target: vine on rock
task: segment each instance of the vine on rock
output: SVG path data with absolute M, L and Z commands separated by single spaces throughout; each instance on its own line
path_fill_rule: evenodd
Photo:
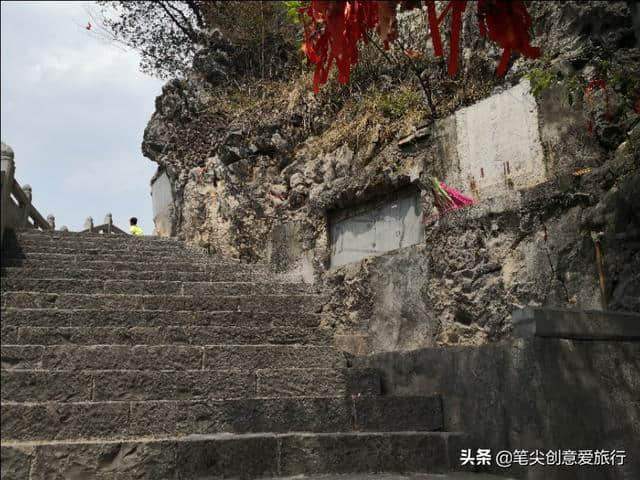
M 375 29 L 382 41 L 385 49 L 397 38 L 397 10 L 411 10 L 425 4 L 430 34 L 436 56 L 445 56 L 439 27 L 450 13 L 450 47 L 448 65 L 448 74 L 453 77 L 457 74 L 463 13 L 469 3 L 476 3 L 480 33 L 499 45 L 504 50 L 495 74 L 502 75 L 506 73 L 512 52 L 516 51 L 530 58 L 539 58 L 540 48 L 530 46 L 529 29 L 531 25 L 531 18 L 522 0 L 481 0 L 474 2 L 451 0 L 438 15 L 435 0 L 402 0 L 380 1 L 338 1 L 312 0 L 299 9 L 300 18 L 304 26 L 304 41 L 302 49 L 309 61 L 316 66 L 313 82 L 314 93 L 318 93 L 320 86 L 326 83 L 329 71 L 335 62 L 338 72 L 338 81 L 344 84 L 348 83 L 352 66 L 358 63 L 358 46 L 360 42 L 367 43 L 370 31 Z

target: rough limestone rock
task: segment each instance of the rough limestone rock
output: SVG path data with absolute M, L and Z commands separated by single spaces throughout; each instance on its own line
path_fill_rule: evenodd
M 543 47 L 544 59 L 536 61 L 516 56 L 505 78 L 493 74 L 501 51 L 478 36 L 472 10 L 466 13 L 459 80 L 448 79 L 437 61 L 429 66 L 438 103 L 436 121 L 402 117 L 400 122 L 368 111 L 347 108 L 348 101 L 329 93 L 313 96 L 308 85 L 296 78 L 285 79 L 270 90 L 249 81 L 232 86 L 238 63 L 220 46 L 197 55 L 192 76 L 166 84 L 144 135 L 143 153 L 170 177 L 174 207 L 169 219 L 170 231 L 187 241 L 250 262 L 268 260 L 276 271 L 300 273 L 306 281 L 324 285 L 332 293 L 324 309 L 324 323 L 333 327 L 345 349 L 356 352 L 398 350 L 445 344 L 477 345 L 510 337 L 509 316 L 514 308 L 530 305 L 582 308 L 640 309 L 640 228 L 639 163 L 638 116 L 629 105 L 634 103 L 613 86 L 568 103 L 566 89 L 553 85 L 534 98 L 524 75 L 538 65 L 566 77 L 579 75 L 586 80 L 599 80 L 604 60 L 612 71 L 623 66 L 640 71 L 638 12 L 632 2 L 532 2 L 533 44 Z M 336 213 L 363 206 L 412 185 L 420 190 L 420 210 L 428 218 L 434 207 L 428 177 L 434 175 L 476 200 L 476 206 L 425 224 L 423 243 L 331 269 L 331 220 Z M 352 93 L 351 104 L 365 105 L 366 93 Z M 376 87 L 391 82 L 392 92 L 403 86 L 386 75 Z

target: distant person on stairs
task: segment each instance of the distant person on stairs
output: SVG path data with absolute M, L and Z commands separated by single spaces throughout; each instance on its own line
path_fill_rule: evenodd
M 130 217 L 130 226 L 129 230 L 132 235 L 137 236 L 143 236 L 144 234 L 142 229 L 138 226 L 137 225 L 137 219 L 136 217 L 132 217 L 131 219 Z

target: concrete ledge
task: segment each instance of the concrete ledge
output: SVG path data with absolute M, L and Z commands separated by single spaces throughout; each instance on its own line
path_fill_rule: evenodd
M 592 340 L 640 340 L 640 314 L 623 312 L 570 310 L 546 308 L 526 308 L 513 311 L 512 315 L 513 331 L 515 336 L 527 338 L 535 336 L 542 337 Z

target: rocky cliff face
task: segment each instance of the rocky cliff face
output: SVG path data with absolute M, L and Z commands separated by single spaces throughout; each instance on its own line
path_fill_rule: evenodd
M 531 2 L 535 31 L 533 43 L 543 47 L 543 61 L 515 60 L 506 78 L 496 78 L 493 72 L 499 52 L 480 41 L 472 18 L 466 23 L 460 78 L 447 79 L 438 60 L 426 66 L 423 75 L 430 75 L 438 105 L 434 120 L 414 87 L 391 69 L 347 91 L 334 85 L 315 97 L 305 76 L 276 81 L 245 81 L 234 67 L 233 48 L 219 38 L 199 54 L 190 78 L 169 82 L 156 101 L 156 110 L 145 132 L 142 152 L 165 173 L 171 186 L 171 214 L 158 233 L 177 236 L 220 253 L 250 261 L 268 260 L 276 271 L 298 273 L 308 282 L 321 282 L 334 293 L 325 310 L 325 322 L 336 330 L 337 338 L 345 349 L 355 352 L 407 349 L 439 344 L 477 344 L 508 338 L 510 311 L 526 304 L 599 309 L 605 301 L 611 309 L 640 311 L 640 132 L 638 113 L 633 110 L 639 88 L 640 54 L 637 15 L 631 2 Z M 416 187 L 425 221 L 421 225 L 423 242 L 331 269 L 334 219 L 409 186 Z M 477 200 L 474 207 L 436 220 L 428 218 L 434 204 L 427 180 L 432 174 Z M 565 80 L 575 75 L 587 82 L 606 79 L 607 86 L 573 98 L 570 81 L 552 82 L 535 97 L 529 91 L 541 82 L 533 75 L 531 84 L 522 78 L 535 67 Z

